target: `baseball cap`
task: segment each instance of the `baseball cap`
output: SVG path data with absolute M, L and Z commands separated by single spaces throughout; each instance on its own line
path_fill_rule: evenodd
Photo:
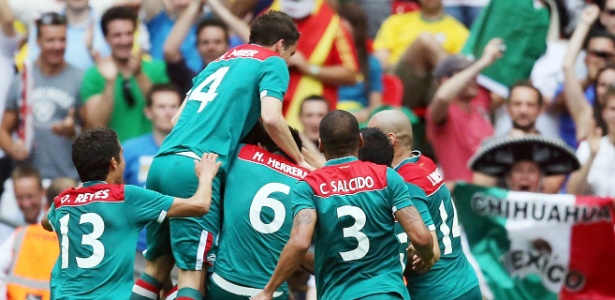
M 460 55 L 450 55 L 443 60 L 437 64 L 433 72 L 433 76 L 438 79 L 445 77 L 450 77 L 455 73 L 464 69 L 471 65 L 473 62 L 464 56 Z

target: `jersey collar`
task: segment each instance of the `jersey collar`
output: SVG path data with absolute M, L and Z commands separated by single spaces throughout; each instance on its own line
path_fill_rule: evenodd
M 328 160 L 325 164 L 325 166 L 338 165 L 353 162 L 358 160 L 356 157 L 352 156 L 344 156 L 346 157 L 342 157 Z
M 98 180 L 91 180 L 93 181 L 88 181 L 83 183 L 83 187 L 88 187 L 93 186 L 99 184 L 108 184 L 104 181 Z
M 421 152 L 417 150 L 413 150 L 412 153 L 413 156 L 406 158 L 403 160 L 396 166 L 393 169 L 397 171 L 400 168 L 406 164 L 419 162 L 418 161 L 420 157 L 421 153 Z

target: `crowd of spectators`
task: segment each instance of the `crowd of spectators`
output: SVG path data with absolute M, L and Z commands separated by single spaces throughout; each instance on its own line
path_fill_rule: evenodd
M 487 186 L 498 186 L 503 179 L 470 170 L 467 162 L 482 146 L 498 136 L 538 135 L 565 142 L 577 155 L 581 168 L 571 174 L 543 176 L 535 190 L 544 193 L 566 193 L 615 197 L 615 88 L 615 0 L 519 0 L 524 6 L 549 16 L 549 21 L 529 25 L 517 21 L 502 28 L 502 36 L 488 24 L 499 17 L 489 8 L 511 0 L 149 0 L 35 0 L 22 1 L 0 0 L 0 153 L 0 245 L 9 241 L 14 227 L 37 223 L 52 197 L 45 197 L 45 190 L 54 179 L 79 180 L 71 159 L 71 143 L 84 128 L 109 127 L 118 133 L 126 161 L 125 183 L 143 186 L 153 156 L 172 127 L 171 120 L 192 85 L 192 78 L 223 53 L 248 41 L 249 23 L 253 17 L 269 9 L 286 11 L 296 23 L 301 35 L 296 52 L 289 63 L 290 83 L 282 105 L 289 124 L 299 129 L 306 148 L 318 153 L 318 123 L 332 109 L 348 110 L 363 124 L 382 107 L 392 109 L 405 108 L 419 120 L 414 126 L 414 149 L 434 158 L 447 182 L 464 181 Z M 404 92 L 400 104 L 391 105 L 383 83 L 383 75 L 398 77 Z M 499 73 L 510 73 L 518 82 L 494 89 L 484 74 L 493 74 L 494 67 Z M 526 26 L 538 26 L 546 35 L 523 42 Z M 3 281 L 8 271 L 0 268 L 0 298 L 4 299 Z M 515 177 L 532 176 L 533 170 L 518 170 Z M 500 69 L 518 63 L 518 69 Z

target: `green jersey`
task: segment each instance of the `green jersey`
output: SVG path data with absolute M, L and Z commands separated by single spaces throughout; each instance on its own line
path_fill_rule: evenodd
M 145 224 L 154 221 L 162 222 L 173 202 L 173 198 L 156 192 L 128 185 L 113 185 L 98 181 L 85 182 L 82 188 L 69 189 L 55 198 L 48 215 L 49 221 L 57 235 L 60 242 L 60 256 L 52 272 L 51 281 L 52 282 L 54 299 L 129 299 L 134 282 L 133 275 L 135 249 L 139 233 Z
M 395 220 L 393 214 L 397 210 L 413 205 L 403 180 L 396 172 L 389 168 L 371 163 L 359 161 L 353 157 L 345 157 L 328 161 L 324 167 L 307 175 L 303 181 L 298 181 L 291 193 L 293 217 L 304 209 L 316 209 L 317 221 L 314 238 L 315 244 L 315 270 L 317 294 L 322 299 L 354 299 L 376 294 L 393 293 L 404 299 L 409 299 L 402 277 L 402 270 L 399 264 L 398 243 L 394 233 Z
M 461 245 L 460 230 L 457 213 L 449 191 L 432 160 L 422 155 L 417 151 L 414 156 L 402 161 L 395 169 L 406 182 L 413 183 L 422 188 L 428 196 L 428 202 L 420 205 L 426 204 L 434 223 L 441 255 L 439 261 L 425 274 L 412 273 L 408 275 L 408 289 L 413 299 L 455 299 L 478 285 L 476 274 L 463 253 Z
M 165 139 L 159 151 L 159 155 L 172 153 L 193 152 L 199 157 L 205 152 L 213 152 L 218 154 L 220 159 L 223 163 L 222 168 L 226 171 L 239 142 L 253 127 L 261 116 L 261 99 L 267 96 L 273 97 L 281 100 L 288 86 L 289 80 L 288 68 L 284 60 L 274 52 L 265 48 L 251 44 L 237 47 L 229 51 L 218 59 L 207 66 L 194 80 L 194 87 L 188 92 L 184 109 L 172 131 Z
M 254 288 L 262 288 L 267 284 L 275 269 L 279 257 L 290 235 L 292 224 L 290 197 L 290 190 L 297 180 L 303 178 L 307 175 L 307 171 L 291 162 L 283 156 L 270 153 L 257 146 L 251 145 L 244 145 L 239 148 L 237 157 L 234 161 L 226 179 L 224 199 L 224 219 L 215 266 L 215 273 L 227 280 L 239 285 Z M 284 286 L 281 291 L 285 291 L 288 287 Z

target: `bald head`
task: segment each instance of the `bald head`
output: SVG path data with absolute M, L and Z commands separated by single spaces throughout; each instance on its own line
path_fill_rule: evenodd
M 367 126 L 377 128 L 388 135 L 392 133 L 395 137 L 395 141 L 399 144 L 400 147 L 412 147 L 413 139 L 412 127 L 409 118 L 402 112 L 398 110 L 386 110 L 377 113 L 371 118 Z

